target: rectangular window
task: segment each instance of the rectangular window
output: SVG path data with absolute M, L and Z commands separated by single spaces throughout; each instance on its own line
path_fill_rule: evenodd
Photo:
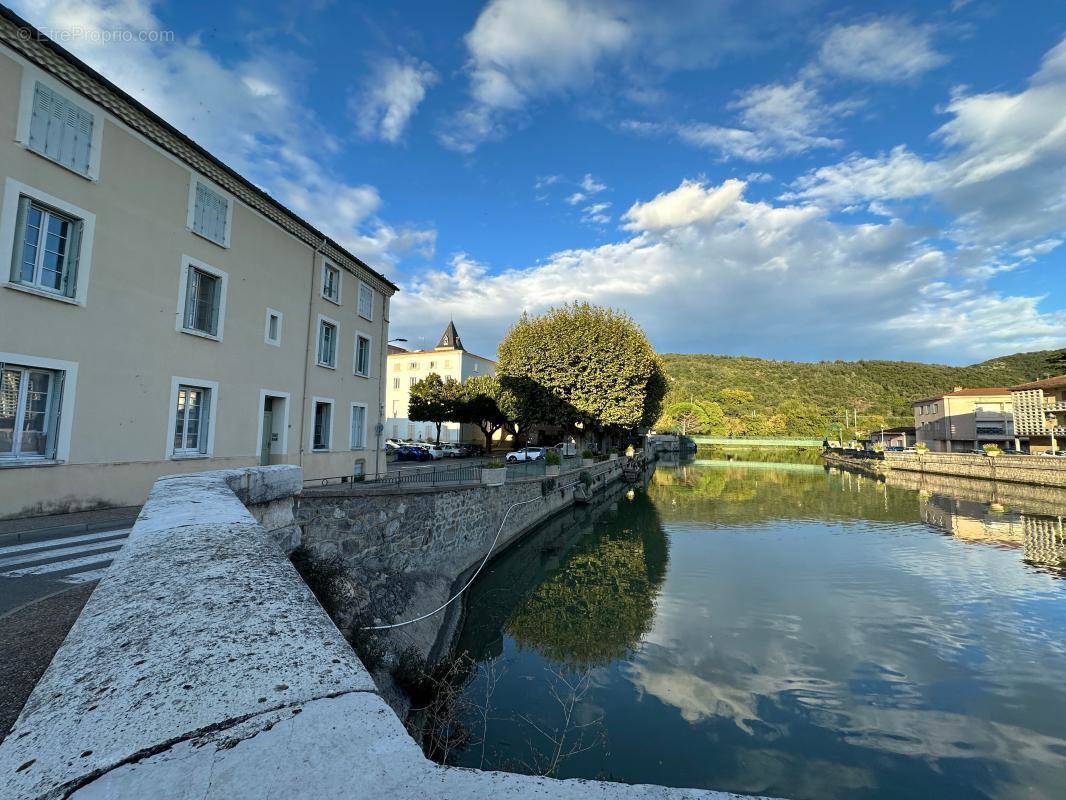
M 413 386 L 418 382 L 418 378 L 412 376 L 409 380 L 409 386 Z
M 280 347 L 281 341 L 282 319 L 283 317 L 282 312 L 268 308 L 266 312 L 266 323 L 264 337 L 265 343 L 275 346 Z
M 338 268 L 328 263 L 324 263 L 322 275 L 322 284 L 321 293 L 323 297 L 337 304 L 340 304 L 341 296 L 341 273 Z
M 351 410 L 350 449 L 362 449 L 366 447 L 366 422 L 367 410 L 366 406 L 357 404 L 352 404 Z
M 332 414 L 333 406 L 332 402 L 315 400 L 314 408 L 312 450 L 329 450 L 331 444 L 332 422 Z
M 435 368 L 435 361 L 430 361 L 428 367 L 431 370 Z
M 203 455 L 207 453 L 209 414 L 210 405 L 209 400 L 210 390 L 202 387 L 180 384 L 177 388 L 173 445 L 173 455 L 178 456 Z
M 92 156 L 94 118 L 92 113 L 39 82 L 35 86 L 28 141 L 29 148 L 50 159 L 83 175 L 89 176 Z
M 191 229 L 196 233 L 222 246 L 228 246 L 228 228 L 230 216 L 230 199 L 200 180 L 195 181 Z
M 400 389 L 401 383 L 401 379 L 399 378 L 394 378 L 393 381 L 393 388 L 396 389 Z
M 47 459 L 55 458 L 58 421 L 64 373 L 60 372 L 0 363 L 0 461 Z
M 368 320 L 373 320 L 373 311 L 374 291 L 370 286 L 360 281 L 358 295 L 358 315 Z
M 331 368 L 336 368 L 337 326 L 335 322 L 319 317 L 319 325 L 317 355 L 319 365 Z
M 398 361 L 396 362 L 395 362 L 393 367 L 394 371 L 401 371 L 402 367 L 402 366 Z
M 15 248 L 11 278 L 13 282 L 36 287 L 60 295 L 71 297 L 75 295 L 78 257 L 81 249 L 82 221 L 56 211 L 26 196 L 19 196 L 16 218 Z
M 409 362 L 408 369 L 411 370 L 416 370 L 418 367 L 418 363 L 416 362 Z
M 361 335 L 357 335 L 355 341 L 355 355 L 354 374 L 360 376 L 369 377 L 370 373 L 371 355 L 371 342 L 369 338 Z
M 196 267 L 190 266 L 187 271 L 184 316 L 184 329 L 214 336 L 218 336 L 221 298 L 222 292 L 222 281 L 218 276 Z

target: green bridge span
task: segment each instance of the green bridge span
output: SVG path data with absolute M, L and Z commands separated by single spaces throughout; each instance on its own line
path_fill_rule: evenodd
M 734 438 L 707 436 L 692 436 L 691 438 L 699 445 L 709 445 L 741 447 L 821 447 L 823 441 L 818 439 L 783 438 Z

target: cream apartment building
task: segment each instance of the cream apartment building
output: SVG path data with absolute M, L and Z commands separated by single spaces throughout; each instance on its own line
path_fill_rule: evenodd
M 307 477 L 355 475 L 384 468 L 381 428 L 389 303 L 396 286 L 9 11 L 0 6 L 0 251 L 7 260 L 0 275 L 0 518 L 142 502 L 155 477 L 167 473 L 274 463 L 301 464 Z
M 386 435 L 390 438 L 420 441 L 436 441 L 436 426 L 432 423 L 409 420 L 408 407 L 411 386 L 432 373 L 463 382 L 474 375 L 495 375 L 496 361 L 466 351 L 452 321 L 442 334 L 435 348 L 411 351 L 395 346 L 388 347 L 386 394 Z M 441 429 L 441 441 L 484 444 L 484 436 L 475 424 L 444 423 Z
M 1011 392 L 1006 388 L 956 388 L 951 392 L 913 402 L 916 437 L 917 443 L 923 443 L 933 452 L 954 452 L 979 449 L 986 444 L 1007 445 L 1012 442 L 1014 434 Z

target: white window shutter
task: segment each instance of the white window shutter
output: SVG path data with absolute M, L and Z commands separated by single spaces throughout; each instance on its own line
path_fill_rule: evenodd
M 67 257 L 62 280 L 61 290 L 65 296 L 72 297 L 76 294 L 77 275 L 80 262 L 82 235 L 84 223 L 81 219 L 70 222 L 70 231 L 67 246 Z
M 197 180 L 195 194 L 195 202 L 193 220 L 193 230 L 218 244 L 225 244 L 229 199 Z
M 89 174 L 94 120 L 92 114 L 43 85 L 36 83 L 30 128 L 29 147 L 44 155 L 83 174 Z
M 27 217 L 31 202 L 28 197 L 20 196 L 18 203 L 16 215 L 16 227 L 13 248 L 11 270 L 11 281 L 21 280 L 21 267 L 25 242 Z

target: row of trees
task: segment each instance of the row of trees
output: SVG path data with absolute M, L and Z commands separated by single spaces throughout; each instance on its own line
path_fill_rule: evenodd
M 436 425 L 438 442 L 443 422 L 473 423 L 479 427 L 489 447 L 497 430 L 504 429 L 517 436 L 537 425 L 557 426 L 565 433 L 602 440 L 604 436 L 622 434 L 653 424 L 659 418 L 668 383 L 659 360 L 641 328 L 623 313 L 583 302 L 551 309 L 539 317 L 524 314 L 507 333 L 500 345 L 497 375 L 474 377 L 463 383 L 433 374 L 412 386 L 408 414 L 411 420 L 431 422 Z
M 666 403 L 656 426 L 660 430 L 676 431 L 684 435 L 704 434 L 713 436 L 760 437 L 795 435 L 820 438 L 828 432 L 838 432 L 838 423 L 845 421 L 845 416 L 823 412 L 817 405 L 797 400 L 784 400 L 771 409 L 758 405 L 754 394 L 743 389 L 727 388 L 714 393 L 710 397 Z M 848 416 L 844 431 L 847 436 L 866 434 L 897 423 L 880 414 L 867 413 L 858 415 L 858 419 Z

